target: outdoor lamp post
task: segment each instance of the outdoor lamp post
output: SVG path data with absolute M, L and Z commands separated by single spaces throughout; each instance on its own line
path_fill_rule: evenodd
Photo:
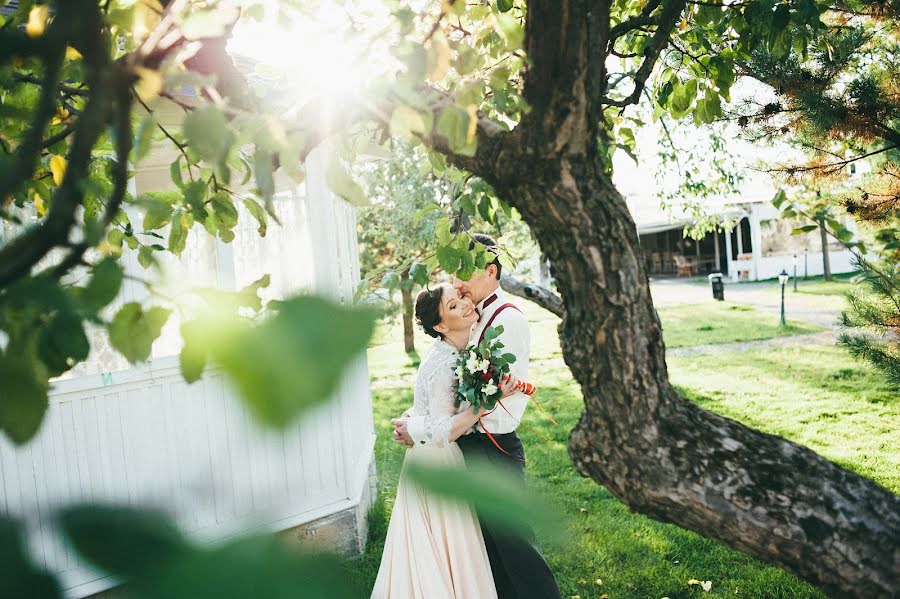
M 781 287 L 781 326 L 786 326 L 785 315 L 785 287 L 789 277 L 788 273 L 783 269 L 779 276 L 779 280 Z
M 808 276 L 808 248 L 804 248 L 804 277 L 805 281 Z
M 796 292 L 797 290 L 797 271 L 798 259 L 795 253 L 793 256 L 793 291 Z

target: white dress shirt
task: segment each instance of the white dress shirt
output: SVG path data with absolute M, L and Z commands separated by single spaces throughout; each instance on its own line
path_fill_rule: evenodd
M 498 339 L 504 344 L 503 351 L 516 356 L 516 361 L 510 365 L 510 374 L 521 381 L 528 381 L 530 342 L 530 333 L 527 320 L 523 313 L 511 306 L 502 310 L 491 320 L 494 315 L 502 306 L 511 303 L 508 294 L 499 288 L 475 306 L 480 315 L 478 322 L 473 326 L 470 338 L 470 343 L 477 343 L 488 323 L 495 327 L 502 325 L 503 330 Z M 484 426 L 476 425 L 477 431 L 484 432 L 484 427 L 492 434 L 503 434 L 515 431 L 527 406 L 530 397 L 520 391 L 501 400 L 503 405 L 497 405 L 495 409 L 480 419 Z M 416 444 L 428 444 L 428 439 L 425 430 L 425 417 L 413 412 L 407 423 L 407 432 Z M 465 411 L 471 405 L 467 402 L 462 402 L 458 411 Z

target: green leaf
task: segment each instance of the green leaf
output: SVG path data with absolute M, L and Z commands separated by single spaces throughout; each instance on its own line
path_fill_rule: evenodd
M 449 147 L 453 152 L 467 156 L 474 156 L 477 148 L 476 138 L 472 137 L 470 142 L 470 114 L 460 107 L 453 105 L 444 109 L 439 118 L 437 126 L 437 133 L 446 139 Z
M 205 207 L 207 198 L 208 188 L 207 184 L 202 181 L 191 181 L 184 186 L 184 199 L 186 203 L 190 208 L 192 213 L 196 218 L 201 219 L 205 218 L 207 214 Z
M 343 167 L 338 159 L 333 159 L 329 164 L 326 173 L 326 182 L 330 189 L 334 193 L 355 206 L 364 206 L 368 204 L 367 198 L 363 189 L 351 176 Z
M 124 233 L 121 229 L 117 228 L 112 228 L 109 232 L 107 236 L 107 240 L 110 245 L 121 248 L 123 243 L 124 237 Z
M 459 75 L 465 76 L 477 68 L 481 63 L 481 59 L 479 55 L 471 46 L 462 41 L 457 48 L 457 56 L 454 67 Z
M 497 27 L 503 35 L 507 42 L 507 50 L 510 51 L 516 50 L 522 47 L 522 43 L 524 39 L 524 29 L 519 20 L 511 15 L 504 14 L 497 17 Z
M 452 239 L 451 228 L 451 224 L 449 220 L 446 216 L 443 216 L 436 221 L 434 233 L 438 243 L 444 245 L 450 244 Z
M 20 355 L 0 355 L 0 381 L 4 381 L 0 388 L 0 427 L 14 443 L 21 445 L 32 438 L 38 431 L 48 404 L 47 394 L 49 387 L 46 379 L 38 376 L 33 363 L 28 361 L 27 357 Z
M 242 322 L 217 320 L 209 322 L 205 329 L 205 340 L 216 363 L 220 364 L 246 400 L 250 410 L 259 421 L 270 426 L 286 426 L 302 412 L 328 399 L 336 389 L 346 366 L 366 347 L 374 326 L 374 316 L 370 311 L 346 308 L 315 296 L 301 296 L 279 302 L 277 315 L 255 327 Z
M 42 328 L 39 344 L 39 354 L 42 361 L 46 366 L 50 376 L 57 376 L 67 371 L 76 364 L 86 359 L 90 351 L 90 347 L 81 318 L 70 312 L 61 311 L 54 314 Z
M 547 509 L 546 503 L 527 491 L 521 479 L 509 471 L 483 461 L 467 459 L 465 466 L 435 466 L 412 462 L 405 464 L 405 471 L 411 479 L 428 490 L 448 499 L 467 503 L 475 509 L 480 517 L 494 525 L 513 531 L 525 533 L 535 526 L 545 531 L 560 530 L 556 511 Z
M 62 599 L 63 595 L 60 585 L 54 576 L 45 571 L 32 561 L 22 529 L 19 524 L 5 516 L 0 515 L 0 578 L 3 582 L 4 596 L 12 598 L 17 597 L 32 597 L 46 599 Z
M 235 140 L 235 134 L 231 129 L 222 111 L 216 106 L 212 104 L 207 104 L 188 113 L 185 117 L 183 124 L 184 135 L 189 146 L 204 160 L 214 165 L 218 164 L 226 159 L 228 153 Z
M 496 211 L 496 207 L 493 198 L 485 193 L 481 198 L 478 204 L 478 212 L 480 215 L 487 223 L 494 224 L 494 218 Z
M 155 569 L 169 560 L 189 550 L 189 542 L 164 514 L 147 508 L 140 508 L 93 505 L 74 505 L 63 509 L 60 515 L 60 523 L 67 538 L 81 555 L 95 565 L 106 571 L 128 576 L 136 576 Z
M 814 225 L 808 225 L 796 228 L 792 230 L 792 235 L 797 235 L 807 233 L 815 230 L 819 228 L 818 225 L 812 224 Z
M 130 302 L 123 305 L 116 314 L 109 326 L 109 339 L 112 346 L 121 353 L 132 363 L 149 360 L 153 342 L 159 337 L 162 328 L 172 311 L 159 307 L 153 307 L 145 312 L 140 304 L 135 302 Z
M 453 246 L 441 246 L 437 248 L 436 255 L 442 269 L 449 274 L 454 274 L 459 269 L 461 258 L 460 253 Z
M 475 271 L 475 263 L 473 253 L 466 249 L 459 251 L 460 259 L 460 265 L 458 275 L 462 280 L 469 280 Z
M 787 195 L 783 189 L 779 189 L 771 201 L 776 208 L 780 209 L 784 202 L 787 201 Z
M 107 258 L 94 266 L 91 279 L 85 287 L 81 296 L 82 301 L 91 310 L 96 311 L 112 302 L 118 294 L 121 287 L 124 275 L 122 267 L 112 258 Z
M 398 274 L 394 271 L 389 271 L 382 277 L 381 282 L 382 287 L 389 289 L 395 289 L 399 287 L 400 283 L 400 278 Z
M 92 505 L 78 505 L 63 510 L 60 519 L 66 537 L 79 554 L 98 568 L 118 578 L 128 579 L 129 594 L 149 599 L 177 598 L 206 599 L 236 599 L 244 597 L 265 597 L 269 599 L 294 599 L 299 596 L 310 599 L 326 599 L 357 596 L 349 585 L 350 576 L 340 565 L 338 558 L 294 551 L 276 535 L 259 535 L 233 539 L 217 545 L 193 544 L 175 525 L 169 517 L 159 512 L 145 509 Z
M 180 368 L 183 377 L 187 383 L 191 384 L 200 379 L 207 363 L 208 357 L 208 351 L 202 339 L 202 329 L 195 322 L 188 322 L 181 325 L 181 332 L 183 344 L 179 357 Z
M 170 164 L 170 177 L 173 182 L 176 186 L 180 188 L 184 186 L 184 183 L 180 163 L 181 155 Z
M 138 262 L 144 269 L 148 269 L 152 265 L 155 263 L 155 259 L 153 255 L 154 248 L 150 246 L 141 246 L 138 252 Z
M 427 284 L 431 269 L 425 263 L 415 262 L 410 268 L 410 276 L 415 282 L 421 286 L 425 286 Z
M 686 83 L 677 85 L 672 94 L 671 101 L 673 110 L 679 113 L 685 113 L 690 107 L 696 95 L 698 83 L 696 79 L 689 79 Z
M 507 12 L 513 8 L 513 0 L 497 0 L 497 7 L 500 12 L 503 13 Z
M 268 208 L 274 195 L 275 189 L 273 173 L 272 152 L 262 147 L 258 147 L 254 155 L 254 172 L 258 191 Z
M 418 225 L 422 218 L 428 213 L 436 210 L 440 210 L 441 206 L 435 203 L 430 203 L 416 212 L 413 218 L 413 225 Z M 449 232 L 449 221 L 448 223 L 448 234 Z
M 845 244 L 849 244 L 853 239 L 853 233 L 848 229 L 842 226 L 835 230 L 835 235 L 841 242 Z
M 218 192 L 213 197 L 211 202 L 217 222 L 220 228 L 232 229 L 237 225 L 238 219 L 238 212 L 230 196 L 224 192 Z
M 244 198 L 243 204 L 250 214 L 259 224 L 257 231 L 261 237 L 265 237 L 267 230 L 267 218 L 264 210 L 258 203 L 249 198 Z
M 425 135 L 430 132 L 422 115 L 415 109 L 405 105 L 399 105 L 392 114 L 389 127 L 392 136 L 407 139 L 419 135 Z
M 247 307 L 259 312 L 263 307 L 259 295 L 260 290 L 268 287 L 271 283 L 271 275 L 265 274 L 254 282 L 244 287 L 237 292 L 238 300 L 238 306 Z
M 188 214 L 179 209 L 174 212 L 169 235 L 168 244 L 168 250 L 179 257 L 186 247 L 188 231 L 189 231 Z
M 502 325 L 488 327 L 485 331 L 483 337 L 483 341 L 489 341 L 494 339 L 498 337 L 503 332 L 504 328 Z
M 153 137 L 157 124 L 155 113 L 150 112 L 143 118 L 136 131 L 134 145 L 134 163 L 138 162 L 142 159 L 149 153 L 153 141 Z
M 151 194 L 144 194 L 139 197 L 137 203 L 144 208 L 145 213 L 142 225 L 145 230 L 150 230 L 162 228 L 170 221 L 174 207 L 170 203 L 159 197 Z

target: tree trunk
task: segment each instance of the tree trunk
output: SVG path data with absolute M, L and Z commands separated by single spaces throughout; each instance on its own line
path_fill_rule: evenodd
M 824 280 L 831 281 L 832 277 L 830 266 L 830 258 L 828 248 L 827 234 L 824 221 L 818 221 L 821 238 L 823 265 Z
M 625 203 L 598 159 L 598 141 L 604 143 L 602 99 L 606 92 L 605 49 L 609 47 L 610 3 L 584 0 L 530 0 L 525 45 L 529 61 L 523 92 L 531 108 L 511 133 L 483 120 L 478 124 L 478 149 L 474 158 L 445 151 L 453 163 L 485 178 L 503 199 L 519 210 L 553 264 L 553 273 L 566 310 L 559 329 L 564 359 L 581 387 L 586 408 L 569 439 L 569 454 L 577 468 L 635 510 L 661 521 L 674 523 L 790 571 L 832 594 L 870 599 L 895 596 L 900 566 L 900 498 L 871 481 L 782 438 L 760 432 L 703 409 L 681 397 L 669 383 L 661 326 L 652 301 L 636 229 Z M 658 25 L 637 72 L 631 98 L 637 98 L 659 52 L 687 6 L 684 0 L 668 0 L 654 19 Z
M 400 275 L 401 281 L 402 311 L 402 317 L 404 333 L 404 349 L 407 354 L 415 351 L 414 340 L 413 315 L 413 304 L 410 275 L 408 270 L 404 270 Z
M 632 509 L 660 520 L 674 523 L 792 571 L 830 593 L 869 598 L 892 596 L 896 588 L 900 532 L 900 499 L 874 483 L 832 463 L 808 449 L 772 435 L 765 434 L 705 410 L 681 398 L 668 381 L 661 327 L 653 305 L 635 228 L 624 201 L 593 157 L 579 160 L 562 159 L 522 177 L 518 184 L 498 189 L 504 198 L 518 198 L 514 203 L 538 235 L 541 246 L 550 255 L 566 312 L 560 328 L 563 355 L 584 393 L 585 411 L 570 438 L 570 456 L 579 470 L 607 488 Z

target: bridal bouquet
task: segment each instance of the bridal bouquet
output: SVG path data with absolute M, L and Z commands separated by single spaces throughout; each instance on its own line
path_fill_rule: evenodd
M 481 343 L 470 345 L 460 352 L 456 364 L 455 372 L 459 381 L 456 399 L 457 406 L 464 400 L 475 406 L 476 411 L 483 407 L 488 410 L 495 409 L 502 396 L 500 384 L 509 375 L 510 365 L 517 360 L 514 354 L 502 352 L 504 345 L 498 338 L 503 330 L 502 326 L 486 328 Z M 534 395 L 536 388 L 529 383 L 518 381 L 517 388 L 528 395 Z

